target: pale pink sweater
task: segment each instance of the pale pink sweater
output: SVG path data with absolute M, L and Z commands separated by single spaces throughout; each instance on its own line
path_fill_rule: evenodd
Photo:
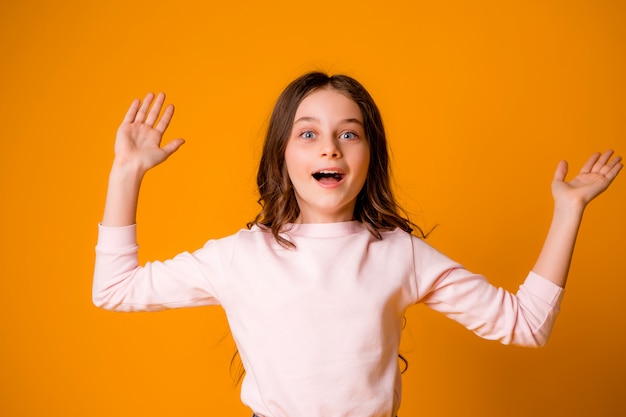
M 271 234 L 256 227 L 222 239 L 208 241 L 204 247 L 192 253 L 183 253 L 168 261 L 147 263 L 143 268 L 138 264 L 135 226 L 111 228 L 100 226 L 92 298 L 97 306 L 118 311 L 153 311 L 165 309 L 220 304 L 224 309 L 246 370 L 241 396 L 243 401 L 259 415 L 267 417 L 394 417 L 400 404 L 401 384 L 397 356 L 405 309 L 419 301 L 455 320 L 482 337 L 525 346 L 541 346 L 547 341 L 562 297 L 562 289 L 532 272 L 515 295 L 491 285 L 482 277 L 469 272 L 421 240 L 400 230 L 382 233 L 382 241 L 373 237 L 360 222 L 354 222 L 295 225 L 287 234 L 298 249 L 286 249 L 277 243 Z

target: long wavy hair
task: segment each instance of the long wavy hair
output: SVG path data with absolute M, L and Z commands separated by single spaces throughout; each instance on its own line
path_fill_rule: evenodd
M 386 136 L 380 112 L 369 92 L 356 80 L 346 75 L 330 75 L 320 72 L 311 72 L 301 76 L 290 83 L 280 95 L 273 110 L 265 139 L 257 177 L 260 211 L 254 220 L 247 224 L 248 229 L 255 225 L 270 230 L 277 242 L 286 247 L 294 247 L 293 243 L 281 235 L 287 225 L 295 222 L 300 212 L 291 181 L 288 174 L 284 156 L 286 147 L 292 131 L 295 115 L 300 103 L 310 94 L 319 89 L 330 88 L 352 99 L 359 107 L 363 117 L 365 133 L 370 147 L 370 155 L 369 168 L 365 183 L 357 197 L 354 213 L 354 219 L 362 222 L 375 237 L 381 239 L 381 231 L 399 228 L 409 233 L 416 231 L 422 238 L 427 237 L 420 228 L 411 222 L 397 203 L 392 192 L 389 163 L 389 155 Z

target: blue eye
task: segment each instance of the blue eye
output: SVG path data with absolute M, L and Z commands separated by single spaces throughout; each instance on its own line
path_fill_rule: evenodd
M 357 135 L 353 132 L 343 132 L 340 136 L 341 139 L 356 139 L 357 137 Z
M 301 133 L 300 136 L 301 137 L 305 139 L 311 139 L 315 137 L 315 133 L 311 131 L 305 131 Z

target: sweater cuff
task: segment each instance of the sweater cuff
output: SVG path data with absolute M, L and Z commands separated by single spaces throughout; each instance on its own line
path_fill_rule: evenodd
M 564 288 L 563 288 L 541 276 L 531 271 L 525 281 L 523 285 L 528 291 L 552 306 L 558 307 L 562 300 L 564 293 Z
M 137 247 L 136 224 L 125 226 L 121 226 L 111 227 L 98 224 L 98 231 L 99 229 L 97 244 L 97 249 Z

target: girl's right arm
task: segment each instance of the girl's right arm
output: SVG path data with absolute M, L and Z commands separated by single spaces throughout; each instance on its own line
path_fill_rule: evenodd
M 136 223 L 136 216 L 138 199 L 141 182 L 146 172 L 164 161 L 184 143 L 183 139 L 175 139 L 161 147 L 162 137 L 170 122 L 174 112 L 174 107 L 170 104 L 162 111 L 165 98 L 163 92 L 155 96 L 151 93 L 145 97 L 144 101 L 134 100 L 117 132 L 115 144 L 115 156 L 110 175 L 104 213 L 102 221 L 102 226 L 126 226 Z
M 213 275 L 220 275 L 220 263 L 215 260 L 216 249 L 201 250 L 194 254 L 185 252 L 170 260 L 163 262 L 149 262 L 141 267 L 138 262 L 138 249 L 135 224 L 138 198 L 141 182 L 146 172 L 164 161 L 185 142 L 181 139 L 176 139 L 161 147 L 162 138 L 171 120 L 174 110 L 172 104 L 164 108 L 165 94 L 148 94 L 143 102 L 134 100 L 117 132 L 115 144 L 115 156 L 109 178 L 109 184 L 103 219 L 99 229 L 93 284 L 93 301 L 96 306 L 117 311 L 147 311 L 212 304 L 216 303 L 213 290 L 205 275 L 197 271 L 207 271 Z

